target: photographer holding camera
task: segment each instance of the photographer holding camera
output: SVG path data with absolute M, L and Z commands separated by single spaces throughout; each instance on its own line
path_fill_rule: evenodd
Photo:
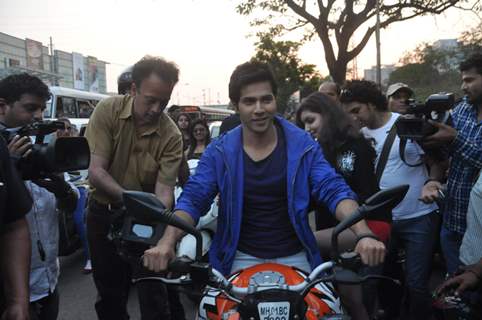
M 413 96 L 413 90 L 407 85 L 403 83 L 394 83 L 388 87 L 386 94 L 388 101 L 388 107 L 391 112 L 402 114 L 406 114 L 408 107 L 407 101 Z
M 30 260 L 30 241 L 28 225 L 26 221 L 25 216 L 32 206 L 32 201 L 22 181 L 14 168 L 8 152 L 7 145 L 2 136 L 0 136 L 0 286 L 0 318 L 3 320 L 25 320 L 29 318 L 28 313 L 28 280 Z M 0 98 L 0 113 L 2 113 L 4 101 Z
M 59 273 L 58 264 L 58 223 L 57 208 L 68 210 L 74 210 L 78 197 L 69 184 L 65 182 L 63 178 L 53 174 L 43 176 L 34 180 L 24 182 L 34 202 L 33 207 L 27 215 L 27 219 L 30 231 L 31 245 L 30 288 L 30 319 L 56 319 L 58 312 L 58 294 L 56 288 Z M 42 120 L 42 113 L 45 108 L 46 102 L 50 97 L 49 89 L 41 80 L 24 72 L 23 74 L 12 75 L 0 81 L 0 118 L 3 134 L 8 137 L 6 133 Z M 32 153 L 32 144 L 29 136 L 22 136 L 16 135 L 9 141 L 8 146 L 11 157 L 18 163 L 28 158 Z
M 435 133 L 425 138 L 423 145 L 429 147 L 447 146 L 451 160 L 449 170 L 445 197 L 442 208 L 443 222 L 440 236 L 442 249 L 446 260 L 448 273 L 453 274 L 461 264 L 459 257 L 459 250 L 466 228 L 466 220 L 470 193 L 479 172 L 482 166 L 482 53 L 476 53 L 461 63 L 460 68 L 462 79 L 462 89 L 466 96 L 451 112 L 453 127 L 437 122 L 429 122 L 438 129 Z M 438 180 L 428 180 L 423 188 L 422 199 L 429 204 L 438 198 L 442 185 Z
M 377 154 L 376 167 L 376 174 L 379 181 L 380 190 L 402 184 L 410 184 L 409 191 L 401 203 L 392 210 L 392 226 L 391 237 L 385 267 L 387 275 L 393 276 L 398 249 L 403 247 L 406 253 L 405 276 L 406 280 L 408 308 L 407 313 L 403 319 L 427 319 L 430 314 L 430 294 L 428 288 L 428 284 L 431 268 L 431 258 L 435 234 L 437 205 L 433 204 L 426 204 L 418 200 L 424 183 L 429 177 L 426 166 L 409 166 L 401 158 L 399 151 L 400 138 L 396 135 L 395 124 L 400 115 L 389 111 L 386 97 L 381 92 L 377 85 L 373 82 L 361 80 L 352 80 L 345 84 L 340 97 L 344 110 L 351 115 L 353 119 L 361 128 L 363 134 L 375 142 L 374 148 Z M 400 297 L 394 298 L 391 291 L 386 291 L 389 293 L 379 297 L 382 303 L 385 297 L 388 318 L 398 316 L 400 305 Z M 407 154 L 406 159 L 411 163 L 417 163 L 422 161 L 424 154 L 423 150 L 414 141 L 408 141 L 406 146 Z

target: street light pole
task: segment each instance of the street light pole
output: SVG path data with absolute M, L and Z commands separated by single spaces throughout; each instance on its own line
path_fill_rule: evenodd
M 376 76 L 376 80 L 378 85 L 381 86 L 381 62 L 380 41 L 380 0 L 377 0 L 376 3 L 376 53 L 377 57 Z

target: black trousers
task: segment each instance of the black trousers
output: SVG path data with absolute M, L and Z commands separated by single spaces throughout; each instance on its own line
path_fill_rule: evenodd
M 118 255 L 115 245 L 107 238 L 111 222 L 110 217 L 111 212 L 91 199 L 87 218 L 87 234 L 93 270 L 93 276 L 98 295 L 95 305 L 96 312 L 99 320 L 128 320 L 127 303 L 132 275 L 131 266 Z M 142 320 L 155 320 L 159 319 L 174 320 L 184 320 L 184 312 L 176 291 L 167 289 L 165 285 L 160 282 L 145 282 L 137 286 Z
M 56 320 L 58 315 L 59 309 L 59 296 L 57 288 L 47 296 L 36 301 L 30 303 L 29 307 L 30 319 L 33 320 Z

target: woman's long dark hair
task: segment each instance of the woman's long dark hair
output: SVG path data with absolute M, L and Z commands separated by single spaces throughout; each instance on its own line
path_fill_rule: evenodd
M 190 132 L 191 124 L 192 120 L 188 114 L 186 113 L 181 113 L 176 117 L 175 122 L 176 124 L 181 131 L 182 131 L 181 128 L 179 128 L 178 121 L 181 116 L 183 116 L 187 118 L 188 122 L 188 128 L 185 130 L 188 132 Z
M 342 109 L 343 108 L 326 95 L 320 92 L 316 92 L 311 94 L 302 101 L 296 113 L 296 124 L 302 129 L 306 128 L 301 120 L 301 115 L 303 111 L 308 111 L 320 114 L 322 117 L 322 126 L 320 134 L 317 138 L 323 150 L 325 157 L 331 165 L 336 167 L 336 158 L 342 145 L 349 140 L 354 140 L 362 138 L 362 135 L 355 126 L 350 118 Z
M 197 145 L 197 142 L 194 136 L 194 130 L 197 124 L 198 125 L 202 125 L 206 130 L 206 139 L 205 144 L 206 148 L 207 146 L 211 141 L 211 138 L 209 128 L 207 124 L 204 120 L 200 119 L 198 119 L 193 122 L 192 123 L 190 127 L 190 144 L 187 158 L 190 159 L 192 156 Z

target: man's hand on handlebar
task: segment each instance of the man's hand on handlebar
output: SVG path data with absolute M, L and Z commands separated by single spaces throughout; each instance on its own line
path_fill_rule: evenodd
M 169 224 L 165 229 L 164 234 L 155 247 L 152 248 L 145 251 L 143 257 L 143 266 L 150 270 L 157 272 L 166 271 L 170 262 L 175 259 L 175 250 L 177 242 L 181 239 L 185 232 Z M 175 213 L 178 218 L 185 221 L 186 224 L 193 226 L 196 224 L 188 213 L 184 211 L 178 210 Z
M 370 266 L 375 266 L 380 264 L 384 262 L 386 250 L 384 243 L 379 241 L 372 238 L 365 237 L 359 240 L 355 248 L 355 252 L 359 253 L 363 263 Z
M 143 257 L 143 263 L 144 267 L 152 271 L 157 272 L 166 271 L 168 267 L 170 261 L 174 260 L 175 256 L 174 246 L 165 242 L 161 240 L 157 245 L 145 251 Z

